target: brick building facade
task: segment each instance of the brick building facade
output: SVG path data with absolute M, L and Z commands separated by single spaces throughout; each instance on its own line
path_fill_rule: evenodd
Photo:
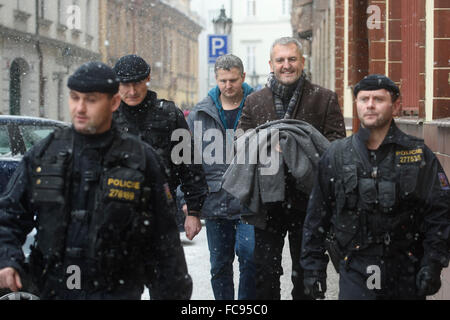
M 396 120 L 400 128 L 410 134 L 423 138 L 428 146 L 435 152 L 446 172 L 450 177 L 450 23 L 450 2 L 445 0 L 298 0 L 293 3 L 293 31 L 298 38 L 304 39 L 306 29 L 310 28 L 309 36 L 311 63 L 308 67 L 313 81 L 336 91 L 349 131 L 357 130 L 359 126 L 352 91 L 353 86 L 367 74 L 378 73 L 385 74 L 398 84 L 401 90 L 402 114 Z M 440 299 L 450 299 L 450 267 L 443 271 L 442 290 L 432 298 Z M 310 7 L 310 23 L 298 23 L 299 7 L 303 13 Z M 320 68 L 329 60 L 335 62 L 326 64 L 329 71 L 325 72 Z M 332 78 L 334 84 L 324 83 L 324 77 Z
M 121 56 L 128 54 L 137 54 L 143 57 L 152 67 L 150 88 L 158 93 L 159 97 L 175 101 L 178 106 L 182 108 L 192 107 L 198 100 L 198 36 L 201 30 L 201 26 L 190 15 L 188 0 L 172 0 L 160 1 L 138 0 L 134 1 L 120 0 L 109 1 L 105 0 L 100 0 L 99 28 L 100 35 L 99 48 L 103 61 L 113 66 Z

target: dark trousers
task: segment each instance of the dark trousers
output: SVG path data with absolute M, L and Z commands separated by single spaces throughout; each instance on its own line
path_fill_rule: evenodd
M 267 225 L 264 230 L 255 227 L 255 253 L 256 275 L 256 300 L 280 300 L 280 277 L 283 273 L 282 264 L 282 254 L 285 236 L 288 234 L 291 258 L 292 260 L 292 272 L 291 279 L 293 284 L 292 297 L 294 300 L 309 299 L 304 293 L 303 276 L 304 272 L 300 264 L 300 258 L 301 250 L 303 225 L 305 214 L 292 206 L 284 203 L 276 203 L 267 206 L 268 210 Z

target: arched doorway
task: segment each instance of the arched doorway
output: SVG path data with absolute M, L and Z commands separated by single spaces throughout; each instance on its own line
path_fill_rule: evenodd
M 11 64 L 10 69 L 10 91 L 9 89 L 10 104 L 9 113 L 12 115 L 20 115 L 22 110 L 21 110 L 23 98 L 24 77 L 29 73 L 29 65 L 24 59 L 20 58 L 15 58 Z

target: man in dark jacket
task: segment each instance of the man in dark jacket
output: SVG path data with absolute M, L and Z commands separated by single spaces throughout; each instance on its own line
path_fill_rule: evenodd
M 119 91 L 122 101 L 118 110 L 114 113 L 113 117 L 121 131 L 136 135 L 153 147 L 162 158 L 169 180 L 169 184 L 172 195 L 175 196 L 177 186 L 181 184 L 181 190 L 184 192 L 188 210 L 186 222 L 189 227 L 193 224 L 189 220 L 197 220 L 204 200 L 207 193 L 207 186 L 201 164 L 195 164 L 193 160 L 189 163 L 183 162 L 176 165 L 171 159 L 171 151 L 177 142 L 171 141 L 172 133 L 177 129 L 189 129 L 182 111 L 171 101 L 157 98 L 156 92 L 148 90 L 147 86 L 151 78 L 150 74 L 151 68 L 144 59 L 136 55 L 128 55 L 119 59 L 114 68 L 120 80 Z M 186 228 L 186 237 L 192 239 L 199 230 Z M 177 217 L 180 226 L 184 225 L 184 217 Z M 194 155 L 192 142 L 191 154 Z
M 323 298 L 326 290 L 326 270 L 328 258 L 325 254 L 325 248 L 332 248 L 329 252 L 340 274 L 339 299 L 422 299 L 439 291 L 441 270 L 449 264 L 450 217 L 450 188 L 448 180 L 437 158 L 421 139 L 405 134 L 396 127 L 393 117 L 400 109 L 399 89 L 395 83 L 383 75 L 369 75 L 356 85 L 354 91 L 361 127 L 352 137 L 333 142 L 319 163 L 318 178 L 309 202 L 305 223 L 301 263 L 305 270 L 305 287 L 312 298 Z
M 197 104 L 188 116 L 188 124 L 194 134 L 196 141 L 201 141 L 200 147 L 202 152 L 203 164 L 209 188 L 209 192 L 202 209 L 201 215 L 206 221 L 206 228 L 211 266 L 211 283 L 215 298 L 219 300 L 234 300 L 233 262 L 236 254 L 239 259 L 239 269 L 240 273 L 238 299 L 255 299 L 254 268 L 253 260 L 254 240 L 254 227 L 244 223 L 240 220 L 241 215 L 246 212 L 237 199 L 226 192 L 222 187 L 222 178 L 230 163 L 235 130 L 246 98 L 254 90 L 245 82 L 245 73 L 241 59 L 229 53 L 218 58 L 215 64 L 215 73 L 217 86 L 210 90 L 207 97 Z M 215 137 L 211 142 L 211 133 Z
M 120 97 L 117 93 L 119 85 L 113 70 L 100 62 L 91 62 L 80 66 L 68 80 L 69 93 L 69 104 L 73 126 L 58 130 L 34 146 L 24 157 L 0 199 L 0 287 L 16 291 L 22 288 L 22 279 L 27 271 L 21 246 L 29 232 L 35 227 L 38 233 L 30 255 L 29 271 L 38 287 L 41 299 L 140 299 L 145 285 L 153 289 L 159 299 L 190 299 L 192 285 L 175 222 L 170 213 L 174 208 L 160 162 L 153 148 L 131 135 L 119 133 L 112 121 L 112 113 L 120 105 Z
M 248 130 L 270 121 L 281 119 L 293 119 L 302 120 L 311 124 L 330 141 L 345 137 L 345 127 L 343 119 L 338 103 L 336 94 L 331 91 L 310 83 L 303 74 L 304 59 L 302 55 L 301 45 L 295 38 L 285 37 L 275 41 L 271 49 L 270 63 L 271 74 L 267 86 L 261 90 L 249 96 L 246 100 L 239 124 L 238 129 Z M 296 190 L 296 180 L 288 173 L 286 177 L 286 201 L 267 204 L 267 223 L 265 229 L 255 228 L 255 255 L 257 299 L 280 299 L 280 277 L 282 273 L 281 258 L 285 235 L 289 231 L 289 240 L 292 263 L 292 280 L 294 287 L 292 293 L 293 299 L 300 299 L 307 298 L 304 293 L 303 280 L 303 270 L 300 265 L 300 254 L 303 222 L 306 211 L 308 195 Z

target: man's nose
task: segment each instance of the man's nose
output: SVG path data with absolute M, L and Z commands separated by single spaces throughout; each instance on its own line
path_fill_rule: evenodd
M 283 62 L 282 67 L 285 69 L 289 69 L 290 67 L 290 63 L 288 59 L 285 59 Z
M 86 103 L 84 99 L 80 99 L 77 105 L 77 111 L 80 112 L 85 112 L 86 110 Z
M 131 95 L 135 95 L 136 91 L 136 89 L 134 85 L 131 85 L 129 89 L 130 96 Z
M 373 99 L 372 97 L 368 99 L 367 106 L 368 108 L 372 108 L 375 107 L 374 98 Z

